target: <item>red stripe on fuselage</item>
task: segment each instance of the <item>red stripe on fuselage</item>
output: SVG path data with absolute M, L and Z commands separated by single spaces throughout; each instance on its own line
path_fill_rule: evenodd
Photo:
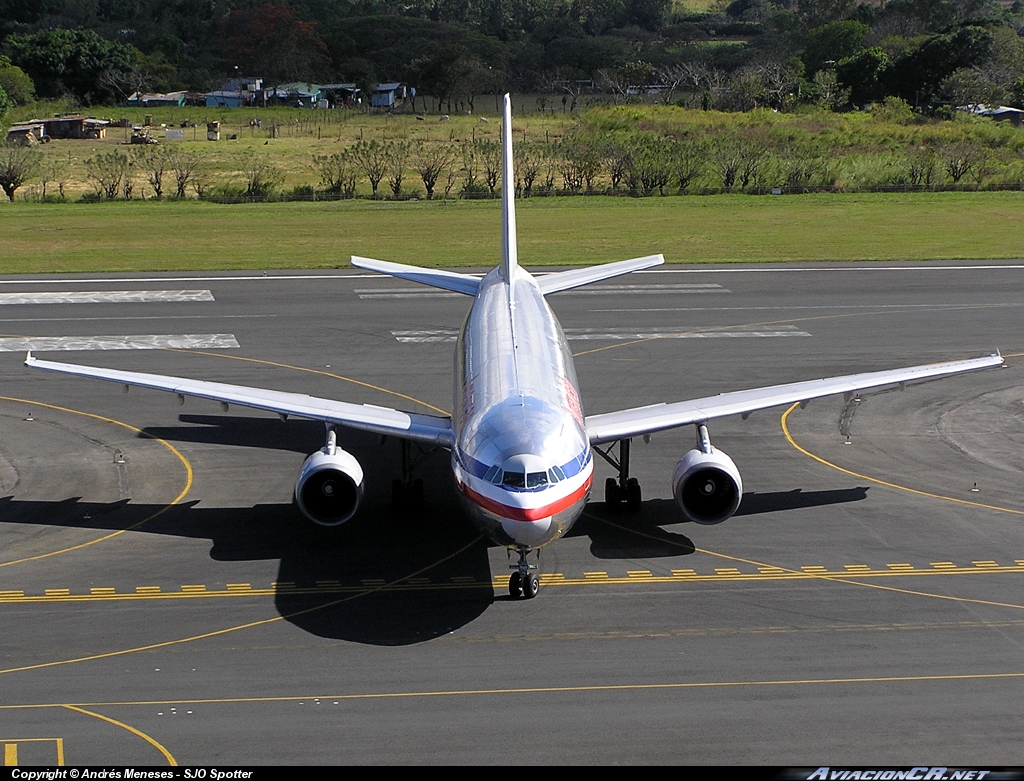
M 568 495 L 548 505 L 538 508 L 522 508 L 510 506 L 491 499 L 480 494 L 461 481 L 457 481 L 461 492 L 469 499 L 479 506 L 504 518 L 519 521 L 535 521 L 550 517 L 568 508 L 584 497 L 592 484 L 592 473 L 580 488 Z

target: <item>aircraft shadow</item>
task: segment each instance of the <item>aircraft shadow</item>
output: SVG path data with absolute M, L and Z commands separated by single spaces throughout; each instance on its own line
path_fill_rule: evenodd
M 325 428 L 321 422 L 306 420 L 290 420 L 286 422 L 276 418 L 183 414 L 178 417 L 183 426 L 149 427 L 142 429 L 147 436 L 175 442 L 200 443 L 290 451 L 308 454 L 323 446 Z
M 610 508 L 602 502 L 592 502 L 567 537 L 587 536 L 591 539 L 591 553 L 598 559 L 664 558 L 688 555 L 694 552 L 694 545 L 688 536 L 662 528 L 688 522 L 672 499 L 645 500 L 639 512 L 631 513 L 618 508 Z M 867 498 L 867 486 L 844 489 L 805 492 L 800 488 L 787 491 L 762 493 L 746 492 L 734 517 L 860 501 Z
M 398 443 L 390 440 L 382 447 L 377 436 L 346 432 L 345 446 L 364 466 L 367 490 L 359 513 L 349 522 L 333 529 L 312 525 L 292 503 L 222 508 L 203 507 L 199 502 L 184 502 L 146 521 L 165 507 L 131 502 L 87 503 L 74 497 L 52 501 L 31 501 L 0 497 L 0 522 L 104 530 L 123 530 L 211 541 L 210 558 L 219 561 L 279 560 L 275 605 L 281 616 L 296 626 L 318 636 L 376 645 L 403 645 L 431 640 L 477 619 L 495 600 L 486 543 L 464 515 L 451 489 L 447 453 L 437 453 L 416 471 L 427 486 L 427 506 L 416 516 L 391 511 L 390 483 L 399 466 Z M 274 420 L 187 416 L 188 422 L 202 423 L 202 427 L 153 429 L 149 433 L 174 441 L 208 441 L 312 452 L 323 440 L 323 424 L 294 421 L 284 424 Z M 247 430 L 249 423 L 267 424 L 265 429 Z

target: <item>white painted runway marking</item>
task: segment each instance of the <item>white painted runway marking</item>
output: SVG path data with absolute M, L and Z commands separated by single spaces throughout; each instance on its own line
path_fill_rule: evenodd
M 778 326 L 744 326 L 730 329 L 695 331 L 689 331 L 679 328 L 654 328 L 646 329 L 630 328 L 590 329 L 586 328 L 564 329 L 568 341 L 627 341 L 639 339 L 681 339 L 810 337 L 811 334 L 792 325 L 780 325 Z M 401 343 L 451 343 L 457 340 L 458 331 L 453 329 L 433 329 L 435 330 L 392 331 L 393 336 Z
M 142 283 L 222 282 L 255 281 L 271 282 L 321 280 L 382 279 L 380 274 L 355 273 L 324 274 L 267 275 L 259 274 L 188 276 L 159 276 L 115 278 L 92 277 L 80 278 L 56 278 L 51 276 L 33 279 L 0 279 L 0 285 L 107 284 Z M 672 267 L 638 271 L 633 274 L 702 274 L 706 273 L 723 274 L 762 273 L 834 273 L 908 271 L 954 271 L 1019 270 L 1024 269 L 1024 264 L 1016 263 L 1001 264 L 983 263 L 972 265 L 925 265 L 914 266 L 893 266 L 877 265 L 848 267 L 825 264 L 819 267 L 768 267 L 684 268 Z M 535 275 L 540 276 L 552 272 L 536 270 Z M 482 273 L 478 270 L 466 272 L 481 277 Z M 583 267 L 574 265 L 568 269 Z
M 65 291 L 43 292 L 0 293 L 0 305 L 63 304 L 119 303 L 180 302 L 206 302 L 215 300 L 210 290 L 136 290 L 132 291 Z
M 561 296 L 585 295 L 589 296 L 612 295 L 683 294 L 731 293 L 731 291 L 717 284 L 684 284 L 638 284 L 594 285 L 566 291 L 561 291 L 556 295 Z M 360 299 L 445 298 L 465 297 L 464 294 L 420 287 L 422 288 L 358 288 L 354 291 Z
M 683 312 L 716 311 L 779 311 L 804 310 L 867 309 L 871 310 L 882 309 L 942 309 L 954 307 L 987 308 L 999 308 L 1024 306 L 1022 302 L 1015 302 L 992 304 L 966 304 L 959 302 L 929 304 L 859 305 L 817 305 L 793 306 L 714 307 L 630 308 L 588 309 L 588 313 Z
M 163 349 L 167 348 L 182 349 L 220 349 L 239 348 L 240 346 L 233 334 L 171 334 L 163 335 L 62 336 L 56 337 L 17 337 L 0 338 L 0 352 L 25 352 L 30 350 L 39 352 L 62 351 L 139 350 Z
M 173 315 L 151 316 L 72 317 L 58 318 L 0 318 L 0 323 L 56 322 L 122 321 L 182 320 L 235 319 L 259 319 L 276 318 L 280 315 L 272 314 L 245 314 L 243 315 Z

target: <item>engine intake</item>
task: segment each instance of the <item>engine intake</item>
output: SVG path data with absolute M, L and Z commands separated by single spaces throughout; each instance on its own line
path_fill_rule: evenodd
M 674 498 L 684 514 L 690 520 L 700 524 L 711 525 L 723 522 L 733 515 L 739 506 L 742 496 L 742 482 L 739 472 L 731 458 L 723 452 L 710 447 L 710 453 L 695 448 L 687 452 L 677 464 L 673 481 Z
M 295 496 L 300 509 L 308 518 L 323 526 L 336 526 L 348 521 L 355 513 L 362 499 L 364 483 L 363 469 L 354 456 L 343 450 L 325 448 L 310 455 L 301 466 L 295 489 Z

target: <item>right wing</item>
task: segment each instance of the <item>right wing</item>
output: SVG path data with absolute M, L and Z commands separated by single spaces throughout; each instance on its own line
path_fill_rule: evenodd
M 836 377 L 719 394 L 715 396 L 673 403 L 665 403 L 589 416 L 585 420 L 590 444 L 598 444 L 736 414 L 743 414 L 762 409 L 840 393 L 848 394 L 874 387 L 900 384 L 1004 365 L 1003 357 L 998 352 L 988 357 Z
M 25 366 L 66 374 L 115 382 L 126 386 L 136 386 L 177 393 L 181 399 L 191 396 L 273 412 L 282 415 L 317 420 L 390 436 L 449 447 L 453 444 L 453 432 L 450 418 L 405 412 L 375 405 L 357 404 L 318 398 L 307 395 L 151 374 L 99 368 L 40 360 L 29 352 L 25 361 Z

